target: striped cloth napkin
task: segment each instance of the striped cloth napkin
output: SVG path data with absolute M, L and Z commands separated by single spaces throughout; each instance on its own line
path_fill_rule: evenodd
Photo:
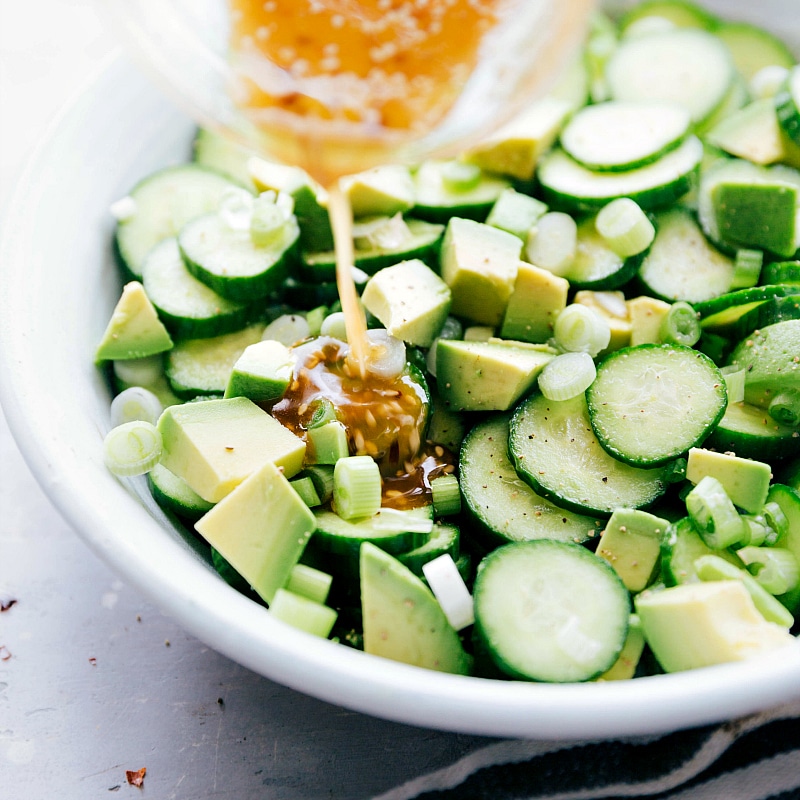
M 372 800 L 597 800 L 646 799 L 651 800 L 800 800 L 800 700 L 770 710 L 727 723 L 657 736 L 573 742 L 549 742 L 529 740 L 500 740 L 470 753 L 452 764 L 415 779 Z

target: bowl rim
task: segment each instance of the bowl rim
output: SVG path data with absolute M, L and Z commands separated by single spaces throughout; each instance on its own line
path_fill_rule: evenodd
M 92 420 L 97 440 L 91 447 L 61 421 L 41 417 L 54 409 L 42 397 L 44 377 L 27 355 L 43 334 L 33 321 L 20 319 L 30 301 L 21 299 L 28 282 L 13 266 L 31 250 L 33 227 L 30 211 L 76 133 L 93 120 L 115 125 L 104 102 L 111 92 L 124 99 L 132 116 L 144 107 L 157 109 L 169 123 L 191 126 L 125 58 L 112 54 L 89 83 L 60 113 L 34 152 L 6 208 L 0 240 L 0 278 L 5 289 L 0 295 L 0 400 L 13 435 L 34 476 L 61 515 L 103 560 L 186 629 L 211 647 L 264 676 L 309 695 L 371 715 L 428 728 L 494 736 L 578 739 L 658 733 L 730 719 L 800 697 L 800 644 L 754 660 L 631 681 L 582 684 L 541 684 L 472 678 L 433 672 L 372 656 L 298 631 L 272 618 L 265 609 L 227 586 L 199 557 L 174 538 L 164 535 L 165 516 L 147 500 L 143 481 L 117 481 L 101 466 L 99 420 Z M 92 364 L 79 376 L 91 381 Z M 91 479 L 94 491 L 87 491 L 86 480 Z

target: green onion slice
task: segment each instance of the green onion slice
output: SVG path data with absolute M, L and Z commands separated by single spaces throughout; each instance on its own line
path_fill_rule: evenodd
M 610 341 L 610 325 L 604 317 L 585 305 L 576 302 L 567 306 L 559 313 L 554 325 L 554 336 L 557 347 L 566 352 L 582 352 L 594 357 L 607 347 Z
M 146 473 L 159 463 L 162 451 L 162 440 L 160 432 L 152 423 L 141 420 L 134 420 L 111 429 L 104 439 L 104 460 L 107 467 L 113 474 L 122 477 L 130 477 Z
M 699 341 L 702 331 L 697 313 L 691 305 L 684 301 L 679 301 L 672 304 L 669 310 L 662 320 L 659 333 L 661 341 L 668 344 L 678 344 L 691 347 Z
M 610 248 L 620 257 L 627 258 L 638 254 L 649 248 L 655 237 L 655 228 L 649 218 L 637 203 L 629 198 L 618 198 L 607 204 L 598 214 L 595 220 L 596 230 Z
M 157 396 L 149 390 L 139 386 L 132 386 L 119 393 L 112 401 L 110 409 L 111 423 L 114 428 L 125 423 L 138 420 L 147 421 L 155 426 L 163 410 L 163 406 Z
M 559 401 L 571 399 L 585 392 L 595 379 L 596 375 L 596 369 L 593 359 L 588 353 L 580 352 L 571 352 L 557 356 L 545 366 L 538 379 L 539 389 L 546 398 L 553 401 Z
M 333 500 L 337 515 L 347 520 L 370 516 L 377 513 L 381 505 L 381 475 L 377 464 L 370 456 L 353 456 L 337 460 L 334 470 L 334 481 Z

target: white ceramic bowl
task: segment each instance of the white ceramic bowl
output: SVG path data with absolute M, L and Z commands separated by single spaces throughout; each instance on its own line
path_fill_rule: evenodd
M 555 685 L 495 681 L 440 674 L 373 657 L 299 632 L 271 618 L 267 611 L 227 586 L 186 538 L 173 528 L 148 496 L 143 479 L 121 484 L 103 466 L 101 440 L 109 425 L 107 386 L 92 363 L 93 351 L 118 296 L 119 285 L 111 254 L 112 221 L 108 206 L 151 170 L 188 158 L 193 126 L 126 62 L 116 60 L 57 123 L 34 158 L 9 208 L 0 258 L 0 384 L 3 407 L 15 437 L 34 474 L 60 512 L 98 554 L 197 637 L 238 662 L 278 682 L 323 699 L 378 716 L 429 727 L 489 735 L 578 738 L 659 732 L 735 717 L 800 696 L 800 646 L 775 657 L 622 683 Z M 766 5 L 787 10 L 794 0 Z

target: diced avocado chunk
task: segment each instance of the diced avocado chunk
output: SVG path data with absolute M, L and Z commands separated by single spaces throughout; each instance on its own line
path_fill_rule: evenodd
M 316 519 L 275 463 L 267 461 L 251 474 L 199 520 L 195 527 L 211 546 L 219 552 L 265 601 L 270 603 L 279 589 L 285 586 L 316 526 Z
M 169 350 L 174 343 L 139 281 L 132 281 L 124 286 L 121 294 L 95 354 L 95 361 L 132 359 L 145 357 Z
M 573 109 L 573 105 L 565 100 L 548 97 L 539 100 L 507 124 L 489 139 L 468 151 L 465 158 L 485 170 L 524 181 L 532 179 L 539 158 L 555 141 L 568 115 Z
M 631 346 L 648 343 L 657 343 L 661 342 L 660 331 L 662 321 L 671 307 L 671 304 L 653 297 L 643 295 L 626 301 L 631 328 L 630 339 Z
M 554 356 L 554 351 L 490 342 L 470 342 L 454 340 L 438 340 L 436 355 L 437 384 L 441 398 L 447 407 L 455 411 L 473 411 L 508 410 L 533 388 L 540 372 Z
M 265 340 L 248 346 L 236 362 L 231 373 L 225 393 L 226 398 L 239 396 L 246 397 L 257 403 L 274 401 L 282 397 L 293 375 L 295 359 L 290 350 L 282 343 L 272 340 Z
M 777 181 L 773 183 L 754 183 L 750 184 L 727 182 L 720 182 L 712 190 L 712 201 L 716 218 L 716 223 L 724 242 L 730 246 L 765 250 L 790 259 L 798 248 L 798 187 Z
M 451 302 L 451 292 L 446 283 L 421 260 L 412 259 L 381 270 L 370 279 L 362 295 L 362 300 L 367 310 L 379 320 L 393 336 L 411 344 L 428 348 L 441 329 L 449 313 Z
M 441 249 L 441 275 L 452 291 L 452 313 L 482 324 L 496 326 L 501 322 L 516 279 L 522 245 L 518 237 L 488 225 L 461 218 L 452 218 L 448 224 Z
M 405 566 L 379 548 L 366 542 L 361 545 L 360 558 L 361 592 L 365 651 L 374 655 L 438 671 L 468 675 L 471 661 L 463 648 L 457 633 L 449 623 L 438 602 L 425 584 Z
M 587 306 L 604 317 L 609 323 L 611 334 L 609 345 L 604 352 L 614 351 L 630 345 L 632 328 L 624 295 L 621 291 L 605 291 L 579 290 L 574 297 L 574 302 Z
M 668 521 L 641 510 L 620 508 L 613 512 L 602 534 L 596 550 L 597 555 L 608 561 L 620 577 L 630 592 L 639 592 L 649 585 L 657 569 L 660 552 L 661 540 L 669 525 Z
M 513 234 L 525 242 L 531 229 L 536 223 L 548 210 L 548 206 L 538 199 L 509 188 L 502 193 L 493 206 L 486 220 L 487 224 Z
M 647 642 L 662 667 L 669 673 L 728 662 L 739 661 L 783 647 L 796 644 L 794 637 L 783 627 L 767 621 L 758 613 L 748 592 L 740 581 L 722 581 L 686 584 L 662 590 L 648 590 L 636 596 L 634 600 Z
M 596 679 L 597 681 L 628 680 L 633 678 L 645 645 L 644 635 L 638 615 L 631 614 L 627 635 L 622 651 L 612 667 Z
M 162 435 L 164 449 L 161 464 L 180 477 L 205 500 L 216 503 L 267 462 L 282 468 L 287 478 L 301 470 L 306 447 L 304 442 L 249 399 L 238 397 L 168 407 L 159 420 L 158 427 Z
M 398 212 L 408 211 L 414 204 L 414 184 L 409 168 L 399 165 L 384 165 L 342 179 L 342 189 L 349 199 L 353 215 L 356 219 L 363 216 L 384 215 L 390 216 Z
M 721 483 L 731 501 L 737 506 L 752 514 L 760 512 L 766 501 L 771 475 L 771 467 L 766 463 L 700 448 L 691 448 L 688 453 L 686 479 L 696 485 L 706 476 L 714 477 Z
M 566 307 L 569 288 L 569 282 L 549 271 L 520 261 L 512 293 L 508 302 L 500 331 L 502 337 L 528 342 L 539 343 L 547 341 L 552 335 L 556 317 Z

